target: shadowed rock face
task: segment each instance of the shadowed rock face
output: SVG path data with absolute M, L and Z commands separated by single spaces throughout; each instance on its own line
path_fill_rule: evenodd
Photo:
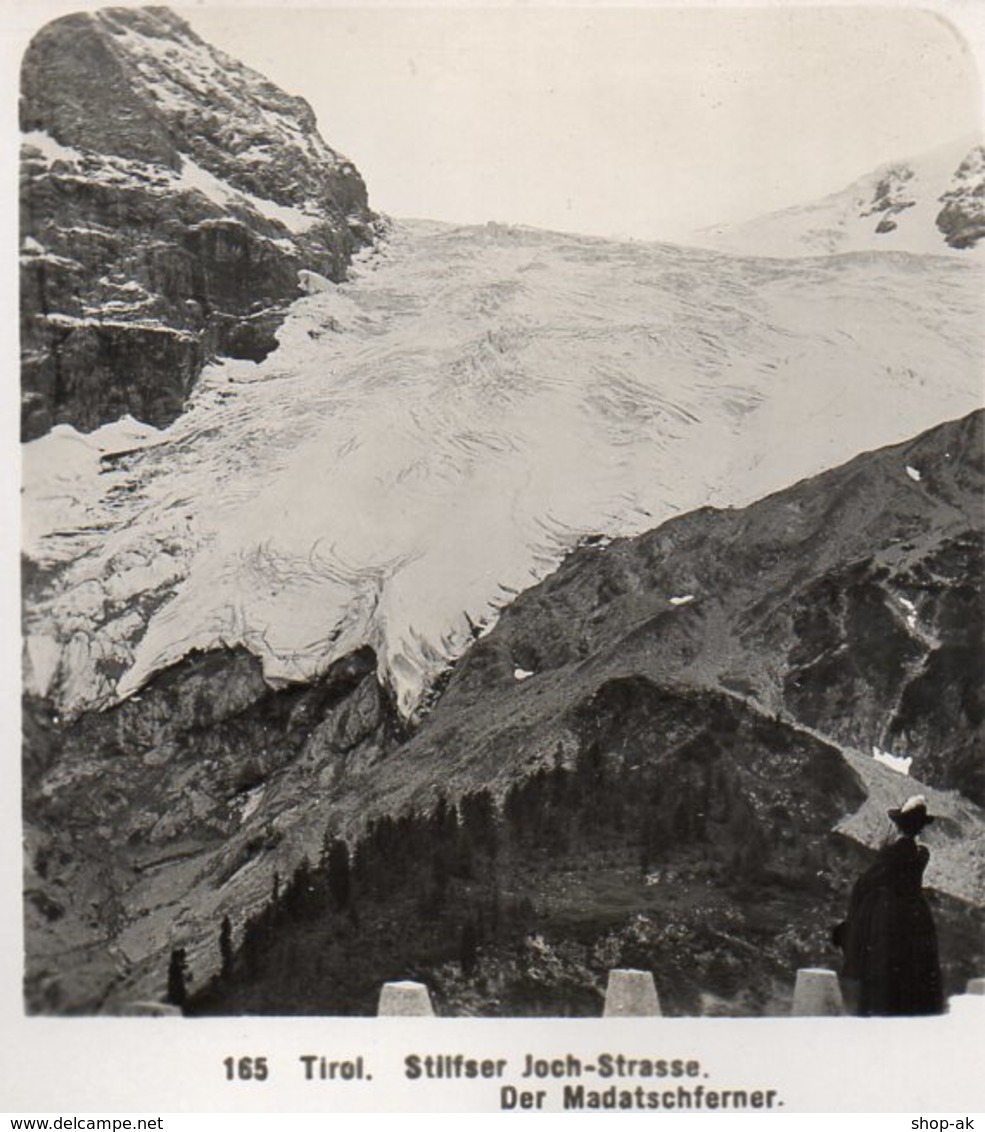
M 943 788 L 958 789 L 981 805 L 985 801 L 980 762 L 982 715 L 982 414 L 931 429 L 913 441 L 863 456 L 740 510 L 701 509 L 634 539 L 579 550 L 544 582 L 520 595 L 504 613 L 495 632 L 479 642 L 457 667 L 442 700 L 446 712 L 456 701 L 482 712 L 491 692 L 529 699 L 539 683 L 542 697 L 603 671 L 623 671 L 729 690 L 771 714 L 777 713 L 868 754 L 874 746 L 913 758 L 913 774 Z M 517 687 L 514 666 L 536 674 Z
M 747 972 L 755 949 L 756 1000 L 732 1004 L 740 1013 L 779 1008 L 771 989 L 800 966 L 835 961 L 824 949 L 829 923 L 840 916 L 862 849 L 845 850 L 833 829 L 871 848 L 886 834 L 886 809 L 922 789 L 940 818 L 928 835 L 933 855 L 927 883 L 942 892 L 941 917 L 955 987 L 980 960 L 980 937 L 968 927 L 982 905 L 983 822 L 980 799 L 981 575 L 982 413 L 976 413 L 735 510 L 701 509 L 636 538 L 584 545 L 543 582 L 519 596 L 433 690 L 429 711 L 409 736 L 377 678 L 377 659 L 369 648 L 350 654 L 313 683 L 269 688 L 256 657 L 230 649 L 188 656 L 115 707 L 67 722 L 39 699 L 28 704 L 25 781 L 30 1006 L 41 1011 L 91 1010 L 162 992 L 169 948 L 186 947 L 198 985 L 216 968 L 216 927 L 227 914 L 238 928 L 270 898 L 273 874 L 288 878 L 304 858 L 317 861 L 327 829 L 356 841 L 373 818 L 430 811 L 441 793 L 452 800 L 485 788 L 498 800 L 545 770 L 595 760 L 623 791 L 594 805 L 606 817 L 605 838 L 592 851 L 608 860 L 619 901 L 585 878 L 582 841 L 546 848 L 536 870 L 519 854 L 523 890 L 547 918 L 538 928 L 561 937 L 576 922 L 589 950 L 610 935 L 617 965 L 669 964 L 688 988 L 677 1009 L 697 1011 L 702 988 L 728 998 L 732 970 Z M 693 947 L 655 937 L 639 952 L 632 917 L 642 908 L 705 932 L 708 913 L 695 894 L 707 893 L 735 930 L 709 940 L 698 978 Z M 649 798 L 650 860 L 663 879 L 652 888 L 639 875 L 637 803 Z M 913 779 L 902 777 L 871 758 L 874 744 L 913 758 Z M 521 824 L 532 830 L 542 818 L 532 811 Z M 582 991 L 599 974 L 578 974 Z
M 376 658 L 368 648 L 349 655 L 312 684 L 273 690 L 264 682 L 257 659 L 241 649 L 193 655 L 160 674 L 139 695 L 109 711 L 89 714 L 67 728 L 42 700 L 28 699 L 24 712 L 26 757 L 24 767 L 27 929 L 33 943 L 27 982 L 28 1005 L 37 1010 L 72 1013 L 130 997 L 119 984 L 148 985 L 157 993 L 157 948 L 187 935 L 191 922 L 209 922 L 219 906 L 237 919 L 253 900 L 242 887 L 255 867 L 262 864 L 257 900 L 267 895 L 269 861 L 280 852 L 289 862 L 306 850 L 295 840 L 296 810 L 329 795 L 340 777 L 372 769 L 402 732 L 391 703 L 376 679 Z M 204 959 L 193 944 L 188 950 L 193 970 L 203 971 Z
M 343 278 L 353 250 L 372 240 L 374 221 L 358 171 L 320 139 L 311 107 L 206 44 L 168 9 L 112 9 L 65 17 L 43 27 L 28 48 L 22 66 L 21 298 L 23 431 L 28 440 L 65 421 L 86 431 L 128 413 L 159 427 L 176 418 L 206 359 L 217 354 L 259 360 L 272 349 L 283 308 L 299 294 L 298 271 L 309 270 L 336 281 Z

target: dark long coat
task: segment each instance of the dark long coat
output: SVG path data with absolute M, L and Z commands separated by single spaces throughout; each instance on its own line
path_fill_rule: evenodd
M 859 981 L 858 1013 L 862 1015 L 922 1015 L 943 1013 L 944 1001 L 936 932 L 931 910 L 922 890 L 922 876 L 929 858 L 929 849 L 905 836 L 879 850 L 875 862 L 856 882 L 850 898 L 848 917 L 839 934 L 844 948 L 843 977 Z

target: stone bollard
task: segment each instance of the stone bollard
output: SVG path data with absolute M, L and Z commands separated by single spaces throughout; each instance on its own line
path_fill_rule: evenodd
M 792 1016 L 839 1016 L 845 1014 L 844 1002 L 836 973 L 830 969 L 804 968 L 797 971 L 793 1002 L 791 1012 Z
M 603 1013 L 603 1017 L 662 1016 L 662 1013 L 653 976 L 650 972 L 631 969 L 612 969 L 609 973 Z
M 985 978 L 981 977 L 976 977 L 968 980 L 965 994 L 985 995 Z
M 427 988 L 424 984 L 411 981 L 386 982 L 381 989 L 377 1014 L 381 1016 L 435 1016 Z

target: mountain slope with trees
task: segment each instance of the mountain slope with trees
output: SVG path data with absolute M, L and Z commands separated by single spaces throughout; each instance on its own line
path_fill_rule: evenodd
M 356 862 L 351 873 L 360 925 L 333 914 L 315 932 L 350 932 L 332 964 L 359 992 L 333 1000 L 337 1009 L 364 1009 L 373 981 L 412 970 L 436 973 L 472 932 L 476 949 L 503 963 L 502 947 L 538 948 L 537 980 L 578 940 L 575 1002 L 594 1001 L 587 955 L 643 959 L 628 946 L 639 913 L 662 925 L 672 908 L 691 909 L 682 920 L 679 962 L 704 938 L 698 926 L 724 916 L 732 942 L 717 953 L 709 942 L 708 962 L 674 992 L 678 1010 L 693 1011 L 701 1001 L 698 983 L 726 1013 L 778 1009 L 782 973 L 798 962 L 824 962 L 827 921 L 839 917 L 851 869 L 888 832 L 885 810 L 923 788 L 942 819 L 928 833 L 933 861 L 926 882 L 937 891 L 949 943 L 950 987 L 981 961 L 979 924 L 985 861 L 978 761 L 981 663 L 982 413 L 937 427 L 906 444 L 875 451 L 742 509 L 694 511 L 632 540 L 591 540 L 507 609 L 433 689 L 426 713 L 414 729 L 403 722 L 367 648 L 337 664 L 318 682 L 271 690 L 245 651 L 190 657 L 151 681 L 140 697 L 68 723 L 30 702 L 26 801 L 32 867 L 30 984 L 36 1010 L 105 1007 L 162 990 L 170 950 L 185 949 L 195 992 L 225 963 L 218 940 L 225 916 L 238 948 L 249 923 L 252 937 L 302 916 L 308 888 L 328 884 L 317 867 L 325 845 L 345 841 Z M 437 814 L 451 842 L 465 826 L 447 817 L 476 803 L 498 846 L 472 865 L 474 877 L 447 875 L 449 912 L 429 918 L 436 872 L 459 850 L 421 851 Z M 298 997 L 214 987 L 200 1007 L 300 1009 Z M 503 1009 L 555 1010 L 552 995 L 531 1000 L 501 969 Z M 738 963 L 745 954 L 751 998 L 711 973 L 711 956 Z M 391 953 L 378 943 L 412 906 L 424 909 Z M 913 779 L 872 759 L 872 747 L 913 757 Z M 478 984 L 448 990 L 448 1001 L 485 1009 Z M 505 921 L 513 925 L 504 937 L 485 934 L 498 892 Z M 367 845 L 404 860 L 388 882 L 390 866 L 367 857 Z M 93 926 L 84 912 L 91 900 L 116 910 Z M 304 964 L 286 964 L 298 985 L 310 985 Z M 826 695 L 813 684 L 815 670 L 826 672 Z M 763 932 L 783 941 L 762 952 Z M 913 711 L 929 695 L 935 711 Z

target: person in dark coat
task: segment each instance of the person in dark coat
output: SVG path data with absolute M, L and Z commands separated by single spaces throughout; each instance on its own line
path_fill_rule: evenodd
M 854 1012 L 862 1016 L 928 1015 L 943 1013 L 944 1000 L 936 931 L 931 910 L 922 890 L 922 875 L 929 859 L 929 849 L 915 840 L 920 831 L 934 820 L 922 795 L 915 795 L 887 814 L 899 830 L 899 838 L 880 849 L 872 866 L 856 881 L 850 899 L 847 920 L 834 928 L 834 942 L 844 950 L 842 973 L 847 1000 L 858 996 Z

